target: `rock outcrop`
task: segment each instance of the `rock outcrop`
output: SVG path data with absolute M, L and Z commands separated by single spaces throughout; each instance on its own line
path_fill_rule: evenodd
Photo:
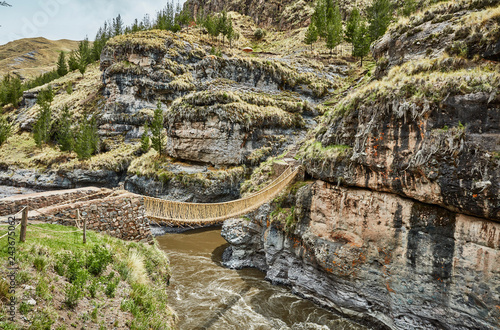
M 269 27 L 273 26 L 282 29 L 287 29 L 301 27 L 307 24 L 313 12 L 312 5 L 314 2 L 310 0 L 263 1 L 248 1 L 244 2 L 231 0 L 225 1 L 188 0 L 184 6 L 189 8 L 195 15 L 200 12 L 208 13 L 219 12 L 223 10 L 239 12 L 244 15 L 250 16 L 255 22 L 258 25 Z
M 223 235 L 231 244 L 224 256 L 227 267 L 256 267 L 266 272 L 266 277 L 273 282 L 291 286 L 293 291 L 345 314 L 391 329 L 492 329 L 500 327 L 500 235 L 500 184 L 500 66 L 493 60 L 498 41 L 498 1 L 478 0 L 439 3 L 394 26 L 373 48 L 375 57 L 379 59 L 375 77 L 368 83 L 354 90 L 328 110 L 295 156 L 303 163 L 308 182 L 297 183 L 270 204 L 244 219 L 233 219 L 224 224 Z M 243 187 L 248 192 L 258 190 L 270 169 L 262 166 Z
M 292 201 L 295 221 L 293 227 L 286 230 L 282 222 L 269 222 L 273 215 L 269 204 L 263 207 L 248 219 L 232 219 L 224 224 L 222 234 L 232 246 L 224 253 L 225 265 L 233 268 L 256 267 L 266 272 L 266 278 L 277 284 L 289 285 L 295 293 L 311 299 L 340 313 L 362 320 L 371 325 L 396 329 L 491 329 L 499 326 L 500 310 L 495 307 L 499 301 L 500 274 L 498 266 L 500 262 L 500 224 L 450 211 L 441 207 L 422 203 L 392 194 L 361 189 L 337 187 L 321 180 L 300 188 Z

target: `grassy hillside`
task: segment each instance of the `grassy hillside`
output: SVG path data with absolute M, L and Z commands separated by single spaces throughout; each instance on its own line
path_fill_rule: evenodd
M 169 329 L 173 327 L 174 315 L 168 306 L 165 292 L 170 276 L 169 264 L 166 255 L 155 246 L 139 243 L 121 241 L 106 235 L 88 232 L 88 243 L 83 245 L 81 232 L 73 232 L 77 228 L 54 225 L 39 224 L 28 227 L 26 243 L 16 242 L 16 257 L 19 268 L 16 277 L 16 323 L 8 322 L 9 284 L 6 280 L 8 275 L 6 270 L 8 261 L 7 238 L 0 239 L 0 329 L 55 329 L 88 328 L 97 329 L 120 328 L 143 329 Z M 0 237 L 7 232 L 1 228 Z
M 68 52 L 78 47 L 78 41 L 66 40 L 66 39 L 54 41 L 40 37 L 38 38 L 29 38 L 17 40 L 0 46 L 0 77 L 10 72 L 16 73 L 25 79 L 32 78 L 55 68 L 58 56 L 60 51 Z

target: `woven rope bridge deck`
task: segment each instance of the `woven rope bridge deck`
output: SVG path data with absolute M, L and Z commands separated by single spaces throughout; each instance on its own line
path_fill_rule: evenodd
M 172 225 L 206 225 L 219 223 L 227 219 L 241 216 L 253 211 L 274 198 L 287 186 L 293 181 L 300 169 L 288 167 L 281 175 L 265 188 L 258 192 L 238 200 L 221 203 L 190 203 L 170 201 L 166 200 L 149 197 L 144 197 L 146 216 L 150 219 L 154 219 Z

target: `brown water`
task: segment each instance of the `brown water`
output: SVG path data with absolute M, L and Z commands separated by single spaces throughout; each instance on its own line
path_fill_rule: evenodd
M 168 254 L 173 274 L 168 293 L 170 306 L 178 313 L 180 320 L 178 324 L 180 330 L 203 329 L 257 329 L 261 330 L 268 329 L 367 329 L 341 317 L 291 293 L 289 288 L 273 285 L 265 281 L 263 272 L 253 269 L 247 269 L 238 271 L 227 269 L 221 266 L 221 256 L 226 244 L 219 230 L 196 230 L 180 234 L 167 234 L 157 238 L 160 245 Z

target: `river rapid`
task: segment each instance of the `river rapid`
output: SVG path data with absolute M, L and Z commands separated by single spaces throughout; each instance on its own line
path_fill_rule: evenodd
M 246 329 L 322 329 L 357 330 L 366 328 L 339 316 L 291 293 L 289 288 L 273 285 L 264 279 L 264 273 L 254 269 L 232 270 L 222 267 L 221 262 L 222 253 L 227 246 L 226 242 L 220 235 L 220 229 L 199 229 L 179 234 L 166 234 L 157 238 L 161 248 L 165 250 L 170 260 L 172 275 L 168 292 L 170 306 L 178 313 L 179 319 L 178 327 L 182 330 L 201 329 Z

